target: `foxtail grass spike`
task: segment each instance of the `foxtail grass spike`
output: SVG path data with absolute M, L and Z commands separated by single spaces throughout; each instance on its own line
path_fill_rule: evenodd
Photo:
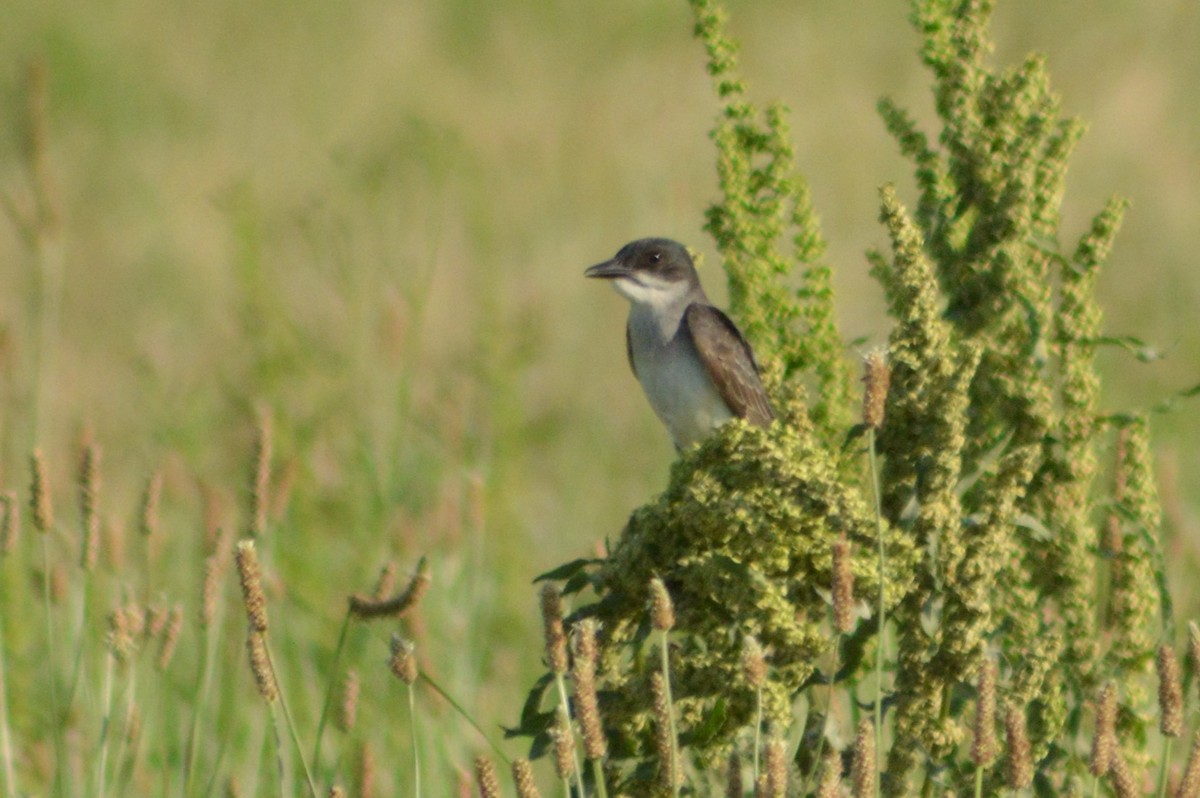
M 885 418 L 885 410 L 891 376 L 885 350 L 873 350 L 864 357 L 864 381 L 865 385 L 862 415 L 864 424 L 876 430 L 882 429 Z
M 517 798 L 541 798 L 541 794 L 537 787 L 532 768 L 528 759 L 518 758 L 512 762 L 512 772 L 514 783 L 516 787 Z
M 656 577 L 650 581 L 651 609 L 651 615 L 652 627 L 656 630 L 662 632 L 670 631 L 675 625 L 675 615 L 672 601 L 664 583 L 660 578 Z
M 272 704 L 279 698 L 279 692 L 275 674 L 270 661 L 264 634 L 251 629 L 247 636 L 246 645 L 250 667 L 255 680 L 256 687 L 260 695 L 268 705 Z
M 81 526 L 81 543 L 80 566 L 86 571 L 94 570 L 99 554 L 100 522 L 98 503 L 100 488 L 100 466 L 101 452 L 98 445 L 90 441 L 84 444 L 81 454 L 78 474 Z
M 0 495 L 0 556 L 6 556 L 12 553 L 16 546 L 19 539 L 20 529 L 20 506 L 15 492 L 7 491 Z
M 501 798 L 500 785 L 495 767 L 491 760 L 482 755 L 475 758 L 474 767 L 476 782 L 479 789 L 480 798 Z
M 607 740 L 602 727 L 599 711 L 595 680 L 595 669 L 597 660 L 596 621 L 586 618 L 575 626 L 574 645 L 574 667 L 572 674 L 574 685 L 575 707 L 582 734 L 584 751 L 587 759 L 595 761 L 603 760 L 607 753 Z
M 852 766 L 852 798 L 875 798 L 878 778 L 876 767 L 876 743 L 874 726 L 871 718 L 863 718 L 859 723 L 854 744 Z
M 342 694 L 336 718 L 338 729 L 345 733 L 353 731 L 357 719 L 360 688 L 360 681 L 357 671 L 350 670 L 346 672 L 342 687 Z
M 835 629 L 841 634 L 846 634 L 853 630 L 855 620 L 854 593 L 854 578 L 851 566 L 851 551 L 849 543 L 844 534 L 834 542 L 832 549 L 833 565 L 832 603 Z
M 1096 717 L 1089 766 L 1090 773 L 1097 777 L 1106 775 L 1111 767 L 1117 743 L 1116 734 L 1116 724 L 1118 708 L 1118 697 L 1115 683 L 1109 681 L 1102 690 L 1097 702 Z
M 380 618 L 398 618 L 410 613 L 416 608 L 430 587 L 431 581 L 427 559 L 423 556 L 418 564 L 417 571 L 404 590 L 391 597 L 380 600 L 359 594 L 352 595 L 349 599 L 349 611 L 355 617 L 361 620 L 370 620 Z
M 1200 730 L 1193 735 L 1193 742 L 1181 780 L 1172 798 L 1200 798 Z
M 563 616 L 560 592 L 553 584 L 545 583 L 541 591 L 541 607 L 547 663 L 552 673 L 563 674 L 568 670 L 568 662 L 567 640 L 563 625 Z
M 743 798 L 744 792 L 742 765 L 740 757 L 736 750 L 730 753 L 727 766 L 726 791 L 725 798 Z
M 50 484 L 44 459 L 40 449 L 35 449 L 31 456 L 31 484 L 30 503 L 33 526 L 38 532 L 45 533 L 52 528 L 54 521 Z
M 235 556 L 247 619 L 250 627 L 254 632 L 263 633 L 268 632 L 268 624 L 265 594 L 263 590 L 261 570 L 254 541 L 249 539 L 238 542 Z
M 1159 647 L 1156 660 L 1159 683 L 1160 732 L 1167 737 L 1179 737 L 1183 732 L 1183 693 L 1178 661 L 1173 650 L 1169 645 L 1164 644 Z
M 765 754 L 765 770 L 767 778 L 769 798 L 786 798 L 787 790 L 787 764 L 783 741 L 774 736 L 767 744 Z
M 418 677 L 418 669 L 415 654 L 415 649 L 414 645 L 397 634 L 393 634 L 391 641 L 391 655 L 389 666 L 394 676 L 410 687 L 414 685 Z
M 1025 712 L 1017 707 L 1009 707 L 1005 715 L 1006 748 L 1005 772 L 1007 785 L 1013 789 L 1025 789 L 1033 783 L 1033 767 L 1030 744 L 1027 733 Z
M 986 768 L 991 764 L 996 755 L 997 744 L 995 732 L 996 710 L 996 662 L 990 658 L 985 658 L 981 664 L 977 688 L 977 699 L 973 742 L 971 752 L 972 761 L 978 768 Z
M 817 787 L 816 798 L 841 798 L 842 792 L 842 761 L 841 754 L 830 746 L 825 752 L 822 763 L 821 777 Z
M 160 520 L 160 507 L 163 482 L 163 473 L 159 470 L 155 470 L 148 478 L 143 490 L 141 502 L 139 527 L 142 535 L 147 537 L 156 536 L 158 532 Z
M 1113 788 L 1117 798 L 1142 798 L 1143 794 L 1139 786 L 1139 781 L 1132 771 L 1124 755 L 1119 749 L 1115 752 L 1109 774 Z
M 650 676 L 652 704 L 654 715 L 655 740 L 659 763 L 659 778 L 661 786 L 666 790 L 673 793 L 678 790 L 679 770 L 676 760 L 676 742 L 673 731 L 672 707 L 668 699 L 665 681 L 662 672 L 654 671 Z
M 155 664 L 158 671 L 165 671 L 174 655 L 182 629 L 183 621 L 183 606 L 177 603 L 170 612 L 168 621 L 162 631 L 158 654 Z

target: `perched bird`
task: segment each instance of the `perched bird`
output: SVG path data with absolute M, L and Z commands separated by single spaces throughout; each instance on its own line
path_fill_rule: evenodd
M 706 437 L 712 430 L 736 416 L 765 428 L 775 417 L 762 384 L 752 349 L 732 321 L 707 300 L 690 256 L 682 244 L 663 238 L 646 238 L 627 244 L 611 259 L 586 269 L 586 277 L 611 280 L 615 289 L 630 302 L 626 339 L 628 360 L 651 405 L 680 450 Z

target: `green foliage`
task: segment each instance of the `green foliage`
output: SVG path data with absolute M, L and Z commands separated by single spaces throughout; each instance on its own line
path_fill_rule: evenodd
M 724 32 L 725 13 L 712 0 L 689 0 L 695 17 L 695 35 L 707 47 L 708 67 L 721 108 L 712 136 L 717 150 L 717 170 L 722 198 L 708 208 L 705 228 L 716 241 L 729 284 L 730 308 L 764 365 L 775 392 L 799 389 L 799 376 L 810 372 L 815 381 L 811 416 L 822 432 L 831 435 L 849 421 L 850 373 L 834 317 L 830 267 L 820 261 L 826 249 L 804 177 L 797 172 L 784 106 L 774 102 L 762 114 L 746 97 L 746 84 L 737 74 L 736 47 Z M 799 268 L 801 279 L 800 288 L 792 290 L 785 279 Z
M 1070 255 L 1058 245 L 1066 163 L 1084 128 L 1078 120 L 1062 117 L 1040 56 L 999 72 L 988 65 L 990 2 L 915 1 L 912 8 L 942 127 L 934 142 L 890 99 L 878 104 L 885 124 L 915 168 L 919 198 L 911 214 L 890 185 L 881 190 L 881 220 L 891 240 L 891 254 L 869 253 L 895 323 L 887 348 L 892 380 L 879 445 L 887 570 L 883 573 L 884 611 L 896 630 L 884 794 L 896 796 L 971 789 L 976 773 L 964 755 L 972 704 L 963 700 L 985 657 L 999 658 L 999 704 L 1023 712 L 1040 793 L 1061 794 L 1085 771 L 1078 740 L 1084 710 L 1102 682 L 1122 684 L 1124 729 L 1145 745 L 1145 680 L 1169 597 L 1160 588 L 1157 500 L 1151 487 L 1144 421 L 1130 422 L 1129 444 L 1118 468 L 1126 477 L 1115 511 L 1123 521 L 1110 571 L 1112 609 L 1107 619 L 1095 610 L 1099 551 L 1096 524 L 1105 500 L 1094 484 L 1102 432 L 1095 350 L 1103 339 L 1093 290 L 1126 206 L 1110 200 Z M 575 613 L 602 621 L 603 713 L 617 744 L 610 762 L 619 784 L 637 793 L 653 754 L 649 712 L 646 589 L 653 576 L 664 579 L 678 608 L 672 676 L 684 743 L 702 765 L 727 752 L 760 703 L 773 733 L 790 725 L 801 695 L 808 710 L 806 737 L 829 723 L 812 686 L 836 677 L 854 692 L 870 675 L 857 654 L 835 676 L 818 678 L 818 663 L 840 644 L 827 619 L 831 544 L 842 533 L 861 551 L 874 551 L 874 521 L 857 476 L 842 469 L 841 441 L 855 440 L 844 357 L 831 312 L 828 268 L 818 264 L 822 246 L 804 180 L 797 174 L 780 106 L 761 114 L 747 101 L 719 7 L 692 2 L 722 110 L 714 133 L 722 198 L 706 216 L 729 278 L 732 311 L 755 346 L 785 413 L 767 432 L 734 423 L 678 459 L 665 493 L 633 514 L 605 560 L 573 569 L 572 591 L 588 583 L 598 598 Z M 740 652 L 749 637 L 766 646 L 772 674 L 759 700 L 740 669 Z M 882 576 L 872 560 L 854 560 L 856 596 L 874 603 Z M 1004 776 L 999 765 L 982 775 L 990 795 L 999 790 Z M 810 408 L 802 386 L 811 376 L 819 390 Z M 801 268 L 802 290 L 790 291 L 786 277 Z M 864 623 L 846 650 L 861 653 Z M 806 767 L 815 758 L 802 750 L 796 760 Z

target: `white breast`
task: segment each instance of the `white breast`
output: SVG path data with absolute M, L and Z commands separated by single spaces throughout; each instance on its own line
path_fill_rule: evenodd
M 734 417 L 713 384 L 691 341 L 685 336 L 675 335 L 664 341 L 660 328 L 644 325 L 635 312 L 630 318 L 633 363 L 639 380 L 654 411 L 668 429 L 676 447 L 685 448 L 705 437 L 716 427 Z

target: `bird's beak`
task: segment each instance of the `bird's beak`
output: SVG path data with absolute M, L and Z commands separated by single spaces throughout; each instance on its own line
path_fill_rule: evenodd
M 614 259 L 597 264 L 587 269 L 584 273 L 585 277 L 607 279 L 614 279 L 629 276 L 630 270 L 618 260 Z

